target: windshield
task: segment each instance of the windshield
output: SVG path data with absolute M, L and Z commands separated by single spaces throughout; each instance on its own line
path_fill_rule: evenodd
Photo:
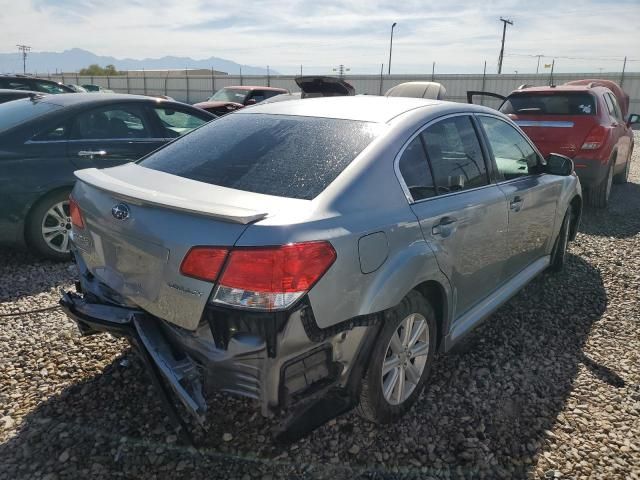
M 240 103 L 244 103 L 246 98 L 249 93 L 249 90 L 239 89 L 223 88 L 215 93 L 214 95 L 209 98 L 209 101 L 219 101 Z
M 0 132 L 7 130 L 19 124 L 39 117 L 51 111 L 62 107 L 54 104 L 43 102 L 29 98 L 25 98 L 0 104 Z
M 368 122 L 323 118 L 258 114 L 239 114 L 225 116 L 199 129 L 153 154 L 140 162 L 142 166 L 203 182 L 236 189 L 271 195 L 302 199 L 312 199 L 320 193 L 341 173 L 380 132 L 385 126 Z
M 530 93 L 528 94 L 519 93 L 508 97 L 500 108 L 501 112 L 506 114 L 527 115 L 595 115 L 596 109 L 594 97 L 587 93 L 581 93 L 561 92 L 563 93 L 545 94 Z

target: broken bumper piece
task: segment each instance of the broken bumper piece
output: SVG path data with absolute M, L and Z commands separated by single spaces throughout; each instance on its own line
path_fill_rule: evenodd
M 166 393 L 164 385 L 168 385 L 186 408 L 201 424 L 204 422 L 207 408 L 196 363 L 186 354 L 176 355 L 156 324 L 157 320 L 142 311 L 110 305 L 89 303 L 83 297 L 67 291 L 59 302 L 67 315 L 76 322 L 82 334 L 87 335 L 100 332 L 105 332 L 128 338 L 144 359 L 148 370 L 157 386 Z M 167 406 L 173 407 L 171 399 L 165 398 Z M 172 416 L 177 415 L 175 411 L 170 411 Z

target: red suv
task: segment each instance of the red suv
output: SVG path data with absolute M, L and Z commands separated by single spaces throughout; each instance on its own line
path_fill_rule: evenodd
M 573 159 L 576 171 L 587 194 L 587 201 L 592 206 L 601 208 L 607 205 L 612 183 L 627 183 L 634 141 L 631 123 L 640 123 L 639 115 L 628 115 L 629 98 L 615 82 L 604 80 L 580 80 L 557 86 L 532 87 L 524 85 L 506 97 L 488 92 L 468 92 L 468 101 L 473 104 L 473 96 L 487 95 L 504 100 L 498 109 L 512 118 L 526 133 L 545 156 L 553 152 L 565 155 Z
M 244 107 L 249 105 L 253 105 L 267 99 L 277 95 L 289 93 L 286 89 L 272 87 L 252 86 L 229 86 L 219 90 L 206 101 L 194 104 L 194 106 L 218 115 L 223 115 Z

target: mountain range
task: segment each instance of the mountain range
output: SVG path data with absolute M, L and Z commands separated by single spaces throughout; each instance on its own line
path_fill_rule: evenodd
M 212 69 L 233 74 L 238 74 L 241 67 L 243 75 L 267 75 L 267 69 L 248 65 L 242 65 L 232 61 L 212 56 L 202 60 L 196 60 L 188 57 L 166 56 L 158 58 L 133 59 L 129 58 L 119 59 L 114 57 L 97 55 L 89 51 L 78 48 L 73 48 L 62 52 L 29 52 L 27 59 L 27 73 L 37 73 L 74 72 L 93 64 L 97 64 L 103 67 L 109 64 L 114 65 L 119 71 L 146 69 L 150 70 L 167 69 Z M 22 53 L 0 53 L 0 73 L 22 73 Z M 271 74 L 277 74 L 278 72 L 271 70 Z

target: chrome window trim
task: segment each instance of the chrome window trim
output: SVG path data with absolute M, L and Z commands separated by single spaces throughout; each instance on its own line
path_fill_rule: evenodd
M 119 138 L 85 139 L 54 140 L 33 140 L 31 139 L 25 142 L 25 144 L 32 144 L 55 143 L 71 143 L 94 142 L 104 142 L 123 141 L 127 141 L 133 143 L 137 143 L 157 141 L 166 141 L 168 138 L 152 138 L 142 137 L 140 138 Z
M 457 113 L 446 114 L 433 119 L 422 126 L 406 141 L 394 159 L 394 171 L 407 200 L 410 205 L 418 204 L 423 202 L 432 200 L 479 190 L 496 185 L 490 182 L 486 185 L 476 187 L 455 192 L 451 192 L 442 194 L 437 194 L 434 196 L 418 200 L 414 200 L 402 175 L 399 168 L 399 162 L 405 150 L 413 140 L 425 130 L 435 123 L 454 117 L 467 116 L 473 122 L 473 112 L 455 112 Z M 482 143 L 479 137 L 478 142 L 482 148 Z M 486 163 L 487 173 L 487 177 L 489 172 Z M 483 152 L 483 161 L 486 161 Z M 435 187 L 435 178 L 433 180 Z M 477 135 L 474 128 L 474 133 Z

